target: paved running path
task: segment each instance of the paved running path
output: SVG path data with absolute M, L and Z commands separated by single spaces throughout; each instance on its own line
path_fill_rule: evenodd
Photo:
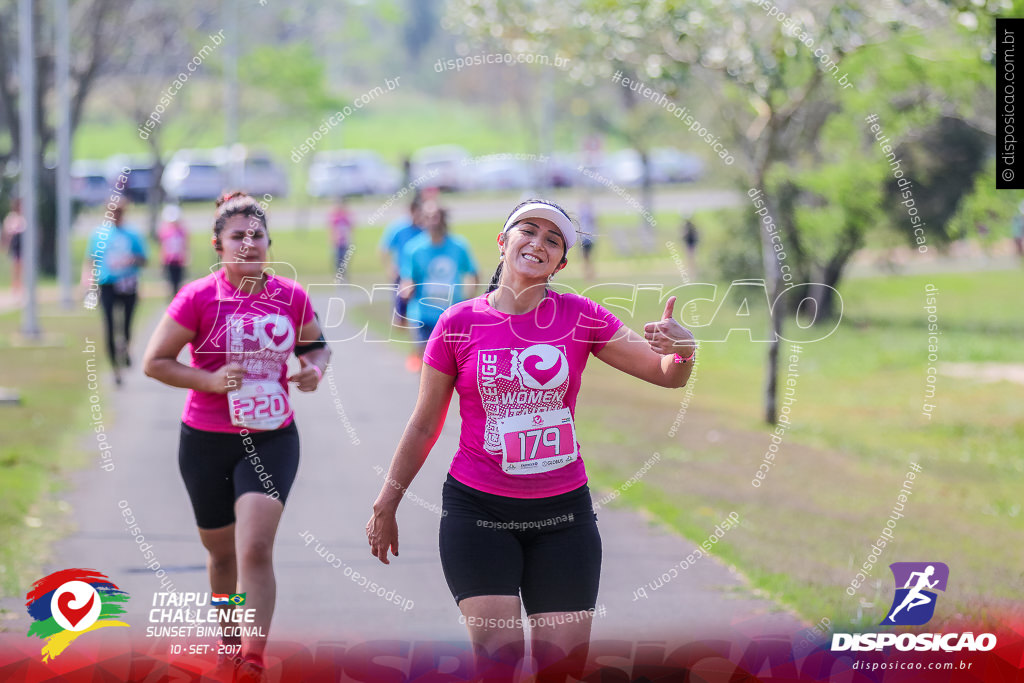
M 386 344 L 353 341 L 333 344 L 334 362 L 318 392 L 294 396 L 302 444 L 300 470 L 283 518 L 276 547 L 278 594 L 272 637 L 303 641 L 385 638 L 463 640 L 466 633 L 446 585 L 438 558 L 437 536 L 440 516 L 424 506 L 440 504 L 440 488 L 458 439 L 457 397 L 437 446 L 410 490 L 423 499 L 423 507 L 406 498 L 399 510 L 401 556 L 386 567 L 370 556 L 363 530 L 383 478 L 374 468 L 386 468 L 415 401 L 417 377 L 404 371 L 400 350 Z M 130 506 L 142 533 L 178 591 L 206 591 L 205 554 L 199 542 L 176 462 L 179 418 L 186 392 L 147 379 L 136 366 L 118 391 L 109 382 L 101 397 L 115 468 L 107 473 L 96 466 L 73 475 L 67 498 L 77 530 L 58 544 L 47 572 L 68 567 L 94 567 L 108 574 L 132 596 L 126 618 L 138 638 L 147 623 L 154 592 L 163 590 L 133 541 L 118 505 Z M 595 622 L 594 638 L 660 639 L 707 636 L 736 629 L 747 635 L 794 633 L 802 624 L 770 602 L 754 597 L 735 574 L 714 558 L 705 557 L 645 599 L 635 599 L 633 590 L 662 574 L 694 550 L 694 544 L 647 522 L 638 512 L 606 507 L 599 514 L 605 554 L 599 603 L 605 611 Z M 415 604 L 407 611 L 366 591 L 314 552 L 318 542 L 348 566 Z M 133 357 L 141 358 L 142 347 L 156 322 L 153 318 L 139 337 Z M 28 622 L 21 609 L 21 618 L 4 626 L 22 633 Z M 87 434 L 82 441 L 83 448 L 96 448 Z M 307 547 L 303 531 L 318 539 Z M 314 300 L 317 309 L 323 311 L 326 303 Z

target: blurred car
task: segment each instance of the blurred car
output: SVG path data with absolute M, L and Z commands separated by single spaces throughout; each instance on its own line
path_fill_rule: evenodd
M 414 153 L 411 158 L 411 175 L 413 180 L 424 178 L 419 187 L 435 187 L 444 191 L 459 191 L 467 188 L 469 184 L 466 179 L 470 177 L 467 167 L 470 161 L 470 155 L 463 147 L 455 145 L 442 145 L 422 148 Z
M 108 201 L 111 193 L 111 186 L 106 176 L 106 162 L 91 160 L 81 160 L 71 163 L 71 188 L 73 200 L 80 202 L 87 206 L 95 206 L 104 204 Z
M 186 201 L 206 201 L 218 198 L 227 185 L 222 166 L 223 158 L 216 150 L 181 150 L 172 156 L 165 169 L 162 180 L 163 188 L 171 199 L 179 202 Z
M 504 155 L 498 154 L 472 159 L 462 167 L 464 189 L 483 190 L 522 190 L 534 187 L 536 174 L 538 170 L 533 162 L 518 158 L 514 155 Z
M 633 149 L 627 149 L 615 152 L 605 157 L 598 167 L 598 174 L 619 186 L 637 186 L 642 184 L 644 171 L 642 158 L 639 152 Z
M 127 180 L 124 185 L 123 195 L 134 203 L 146 203 L 153 188 L 154 174 L 154 163 L 149 159 L 124 155 L 118 155 L 108 159 L 106 177 L 110 187 L 115 187 L 118 183 L 119 176 L 127 170 Z
M 577 155 L 556 152 L 552 154 L 546 162 L 538 162 L 541 179 L 544 187 L 564 188 L 582 184 L 582 175 L 579 169 L 581 162 Z
M 340 197 L 356 195 L 390 194 L 398 190 L 401 184 L 401 176 L 397 170 L 383 161 L 376 153 L 368 150 L 337 150 L 317 153 L 314 157 L 308 174 L 307 191 L 313 197 Z
M 286 197 L 288 193 L 288 181 L 284 169 L 266 152 L 250 150 L 241 145 L 236 145 L 228 151 L 218 150 L 217 158 L 221 161 L 222 174 L 226 184 L 257 197 L 268 195 L 275 197 Z
M 650 155 L 652 178 L 655 183 L 695 182 L 703 176 L 704 168 L 702 160 L 697 156 L 684 153 L 674 148 L 654 148 Z

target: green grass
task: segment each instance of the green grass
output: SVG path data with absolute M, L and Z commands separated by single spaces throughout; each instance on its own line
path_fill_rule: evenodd
M 102 335 L 99 313 L 79 308 L 70 314 L 59 310 L 55 305 L 41 306 L 39 322 L 46 334 L 42 345 L 26 343 L 20 337 L 21 316 L 14 312 L 0 314 L 0 351 L 4 358 L 0 385 L 20 393 L 20 405 L 0 405 L 0 491 L 0 535 L 5 539 L 0 548 L 0 595 L 18 595 L 40 575 L 40 569 L 48 559 L 49 543 L 68 531 L 67 507 L 59 498 L 65 486 L 64 473 L 85 466 L 98 466 L 100 461 L 89 418 L 89 395 L 86 360 L 93 355 L 84 353 L 86 338 L 97 343 L 96 360 L 100 380 L 99 399 L 113 389 L 103 351 L 98 343 Z M 105 407 L 103 421 L 109 423 L 117 418 Z M 144 317 L 153 309 L 143 304 L 139 314 Z
M 1018 557 L 1024 534 L 1019 493 L 1024 482 L 1024 412 L 1019 385 L 1003 382 L 991 384 L 939 375 L 931 420 L 922 415 L 927 359 L 923 287 L 928 283 L 938 286 L 939 362 L 1018 362 L 1019 339 L 1024 330 L 1012 302 L 1024 279 L 1019 271 L 876 278 L 851 281 L 842 288 L 847 313 L 835 335 L 802 348 L 792 421 L 764 483 L 758 490 L 750 485 L 770 441 L 760 421 L 765 345 L 737 339 L 702 345 L 696 384 L 686 417 L 674 438 L 667 436 L 682 399 L 628 380 L 596 363 L 578 407 L 580 432 L 590 434 L 588 467 L 598 483 L 613 489 L 634 473 L 655 450 L 666 456 L 641 490 L 624 499 L 654 512 L 658 518 L 694 540 L 702 539 L 733 508 L 740 512 L 744 525 L 727 536 L 716 552 L 743 571 L 754 585 L 813 621 L 828 615 L 836 624 L 853 623 L 860 596 L 876 604 L 863 619 L 879 621 L 891 595 L 890 562 L 931 558 L 951 565 L 951 587 L 936 613 L 940 621 L 962 613 L 980 619 L 1022 601 L 1022 573 Z M 855 599 L 843 592 L 890 514 L 912 460 L 923 467 L 895 533 L 896 542 L 884 552 Z M 637 318 L 654 318 L 658 307 L 648 304 Z M 603 398 L 615 392 L 614 404 Z

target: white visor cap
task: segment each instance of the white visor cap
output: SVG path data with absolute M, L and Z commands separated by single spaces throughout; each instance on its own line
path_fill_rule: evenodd
M 567 251 L 575 244 L 577 236 L 575 227 L 569 218 L 557 208 L 541 202 L 531 202 L 517 209 L 508 219 L 502 231 L 507 233 L 514 225 L 528 218 L 538 218 L 545 219 L 555 224 L 563 235 Z

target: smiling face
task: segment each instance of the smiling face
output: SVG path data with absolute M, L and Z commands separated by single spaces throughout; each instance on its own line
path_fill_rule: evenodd
M 553 222 L 540 218 L 527 218 L 517 223 L 506 232 L 498 235 L 498 243 L 505 253 L 504 262 L 506 271 L 527 279 L 544 280 L 565 266 L 564 255 L 566 251 L 564 238 L 561 232 Z
M 228 218 L 220 235 L 220 251 L 221 259 L 227 269 L 243 277 L 258 277 L 262 272 L 264 263 L 267 259 L 267 252 L 269 245 L 268 233 L 259 218 L 242 215 L 236 215 Z M 216 248 L 218 238 L 214 237 L 214 244 Z

